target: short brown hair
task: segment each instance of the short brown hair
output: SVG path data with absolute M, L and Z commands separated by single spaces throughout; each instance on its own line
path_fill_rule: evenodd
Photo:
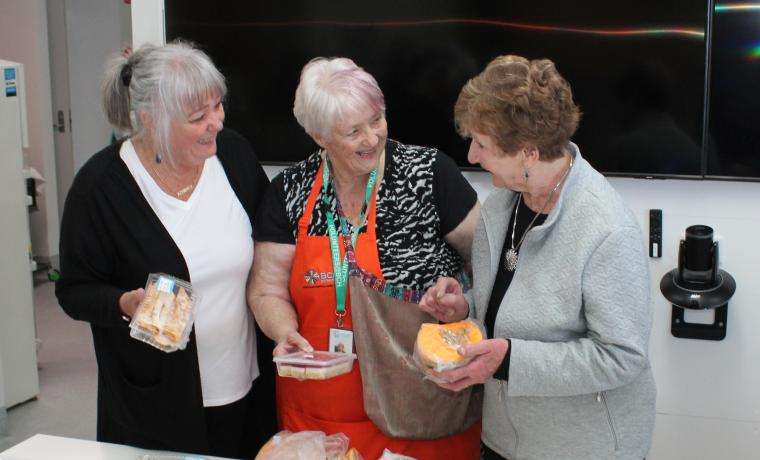
M 551 60 L 545 59 L 530 60 L 514 55 L 505 55 L 493 59 L 482 73 L 468 81 L 461 91 L 455 106 L 455 120 L 460 134 L 467 137 L 474 131 L 490 136 L 503 151 L 510 155 L 518 149 L 532 145 L 538 149 L 541 160 L 552 160 L 561 156 L 567 143 L 576 131 L 581 114 L 579 108 L 574 102 L 570 85 L 559 73 Z

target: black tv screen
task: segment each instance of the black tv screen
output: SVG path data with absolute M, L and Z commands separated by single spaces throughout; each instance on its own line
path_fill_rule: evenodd
M 256 1 L 238 0 L 221 2 L 213 8 L 201 0 L 165 0 L 167 40 L 184 37 L 207 51 L 228 79 L 227 124 L 249 138 L 264 162 L 277 163 L 299 161 L 317 148 L 292 116 L 293 98 L 302 66 L 316 56 L 348 56 L 376 77 L 386 96 L 389 136 L 403 142 L 439 147 L 465 168 L 468 143 L 457 135 L 453 120 L 453 107 L 461 87 L 494 57 L 505 53 L 553 60 L 570 83 L 584 116 L 574 139 L 584 155 L 598 170 L 613 174 L 655 176 L 667 175 L 700 176 L 701 166 L 707 2 L 691 0 L 636 0 L 564 2 L 553 0 L 509 1 L 438 0 L 388 0 L 381 2 L 333 0 Z
M 733 2 L 729 3 L 716 3 L 713 19 L 712 62 L 711 68 L 709 142 L 706 173 L 708 177 L 760 177 L 760 96 L 760 5 L 756 2 Z

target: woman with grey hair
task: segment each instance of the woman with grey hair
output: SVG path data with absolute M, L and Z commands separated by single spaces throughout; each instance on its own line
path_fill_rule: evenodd
M 96 153 L 79 171 L 67 197 L 61 229 L 61 278 L 55 289 L 61 306 L 72 318 L 90 322 L 98 365 L 98 440 L 147 448 L 250 458 L 274 430 L 273 373 L 270 356 L 272 345 L 256 328 L 246 302 L 245 289 L 253 258 L 252 220 L 269 181 L 247 141 L 223 126 L 226 83 L 207 55 L 188 44 L 179 42 L 163 46 L 144 45 L 128 56 L 118 55 L 109 64 L 103 84 L 103 104 L 109 122 L 129 137 Z M 129 320 L 146 292 L 142 289 L 150 273 L 165 273 L 190 282 L 198 295 L 193 330 L 186 348 L 168 354 L 130 337 Z
M 255 221 L 256 256 L 249 291 L 249 302 L 263 331 L 276 342 L 275 355 L 301 350 L 353 351 L 354 343 L 359 362 L 350 373 L 324 381 L 277 378 L 278 413 L 282 428 L 293 431 L 314 430 L 345 433 L 365 458 L 379 458 L 384 448 L 420 459 L 437 458 L 443 453 L 458 459 L 478 459 L 479 411 L 475 396 L 455 397 L 424 381 L 417 368 L 409 368 L 412 343 L 422 319 L 416 304 L 424 290 L 440 276 L 460 275 L 468 258 L 479 207 L 476 194 L 450 158 L 434 148 L 406 145 L 388 138 L 384 96 L 374 78 L 348 58 L 316 58 L 304 67 L 295 97 L 294 112 L 296 119 L 321 149 L 274 178 Z M 396 314 L 381 321 L 371 320 L 387 313 Z M 445 417 L 454 408 L 458 417 Z

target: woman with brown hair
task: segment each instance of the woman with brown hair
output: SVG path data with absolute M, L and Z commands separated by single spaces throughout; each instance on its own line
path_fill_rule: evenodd
M 482 73 L 468 82 L 462 90 L 454 110 L 460 134 L 473 138 L 467 158 L 490 172 L 497 190 L 485 201 L 474 239 L 472 256 L 474 280 L 472 295 L 466 298 L 456 280 L 442 277 L 426 294 L 419 306 L 445 323 L 469 316 L 484 323 L 489 339 L 459 349 L 471 362 L 465 367 L 437 374 L 444 388 L 459 391 L 476 384 L 485 383 L 483 426 L 484 459 L 536 459 L 643 458 L 649 449 L 655 416 L 655 387 L 647 354 L 651 324 L 649 277 L 643 241 L 634 216 L 605 178 L 583 159 L 576 145 L 569 141 L 581 118 L 569 85 L 548 59 L 528 60 L 518 56 L 502 56 L 493 60 Z

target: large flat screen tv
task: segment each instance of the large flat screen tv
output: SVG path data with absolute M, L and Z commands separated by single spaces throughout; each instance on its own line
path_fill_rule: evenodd
M 702 155 L 705 118 L 706 32 L 710 4 L 697 0 L 636 0 L 564 2 L 555 0 L 503 1 L 444 0 L 326 1 L 311 0 L 273 1 L 230 0 L 209 9 L 207 0 L 165 0 L 167 39 L 186 38 L 207 51 L 228 79 L 227 125 L 247 136 L 264 162 L 279 163 L 300 161 L 317 148 L 291 115 L 293 98 L 302 66 L 316 56 L 348 56 L 376 77 L 385 94 L 390 137 L 404 142 L 439 147 L 466 168 L 467 143 L 456 134 L 453 119 L 453 105 L 462 86 L 497 55 L 509 54 L 552 59 L 570 83 L 584 116 L 574 139 L 585 157 L 599 170 L 612 175 L 700 177 L 704 176 Z

